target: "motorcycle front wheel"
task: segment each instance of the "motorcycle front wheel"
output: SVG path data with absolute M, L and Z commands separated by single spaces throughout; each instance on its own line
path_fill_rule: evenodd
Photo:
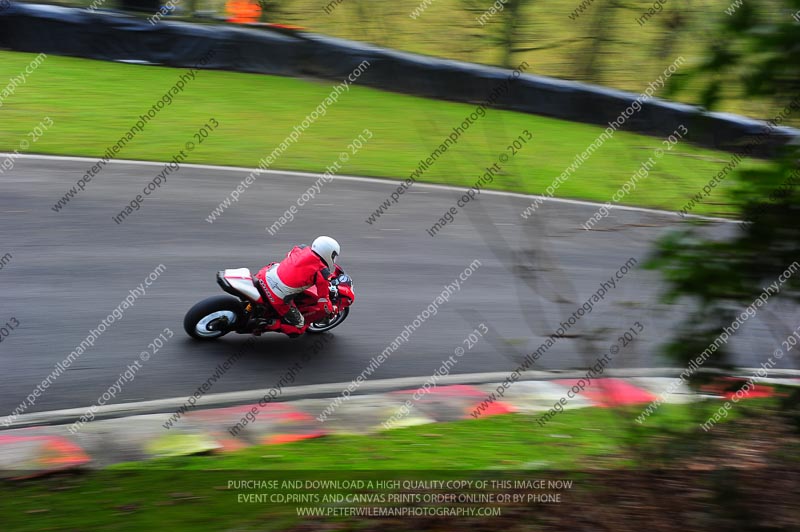
M 307 332 L 312 333 L 320 333 L 328 331 L 341 324 L 348 316 L 350 308 L 346 307 L 336 315 L 325 320 L 312 323 L 308 326 Z

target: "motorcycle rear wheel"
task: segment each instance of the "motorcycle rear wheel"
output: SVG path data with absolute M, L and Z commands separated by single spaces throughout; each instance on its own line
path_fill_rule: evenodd
M 184 330 L 192 338 L 205 341 L 219 338 L 235 329 L 237 324 L 243 320 L 243 309 L 239 300 L 230 296 L 214 296 L 201 301 L 194 305 L 187 313 L 184 319 Z

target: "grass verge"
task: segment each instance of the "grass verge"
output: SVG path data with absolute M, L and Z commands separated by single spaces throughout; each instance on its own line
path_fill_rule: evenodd
M 775 407 L 774 399 L 755 399 L 739 405 L 714 432 L 705 435 L 696 424 L 720 406 L 718 401 L 687 405 L 664 405 L 641 427 L 631 421 L 640 408 L 612 409 L 589 408 L 562 412 L 544 427 L 539 427 L 532 416 L 518 414 L 400 429 L 367 436 L 330 436 L 311 441 L 256 447 L 228 454 L 164 459 L 141 463 L 121 464 L 108 470 L 5 483 L 0 492 L 0 513 L 3 517 L 4 530 L 159 530 L 170 524 L 170 530 L 278 530 L 293 526 L 300 520 L 295 509 L 300 505 L 267 500 L 248 504 L 237 497 L 242 493 L 306 493 L 310 490 L 242 488 L 230 489 L 233 480 L 350 479 L 464 479 L 475 478 L 546 477 L 549 471 L 559 471 L 557 478 L 583 478 L 588 472 L 641 467 L 658 468 L 661 464 L 636 462 L 634 449 L 664 446 L 674 450 L 678 445 L 691 456 L 690 444 L 708 450 L 705 439 L 743 417 L 755 417 Z M 728 429 L 744 440 L 749 440 L 749 435 Z M 766 421 L 758 416 L 759 427 Z
M 20 150 L 21 141 L 29 141 L 29 152 L 98 157 L 120 138 L 167 92 L 185 70 L 49 56 L 29 78 L 4 100 L 0 151 Z M 119 152 L 118 158 L 163 161 L 172 159 L 212 117 L 221 124 L 188 157 L 187 162 L 253 167 L 273 150 L 331 93 L 332 83 L 219 71 L 203 71 Z M 271 168 L 322 172 L 345 152 L 350 157 L 339 173 L 385 177 L 406 178 L 476 106 L 438 101 L 353 86 L 319 118 L 277 160 Z M 419 180 L 469 187 L 503 154 L 511 155 L 507 147 L 527 129 L 534 137 L 507 162 L 491 187 L 525 193 L 542 193 L 603 130 L 598 127 L 514 112 L 492 110 L 473 124 Z M 665 155 L 622 203 L 677 211 L 731 160 L 729 154 L 696 148 L 683 141 Z M 663 147 L 661 139 L 619 132 L 591 156 L 556 192 L 557 196 L 607 202 L 657 148 Z M 692 212 L 702 214 L 733 214 L 729 178 Z M 0 80 L 19 75 L 34 55 L 0 51 Z M 347 146 L 367 127 L 374 135 L 354 156 Z M 29 133 L 47 117 L 55 123 L 34 143 Z M 762 164 L 748 160 L 742 166 Z

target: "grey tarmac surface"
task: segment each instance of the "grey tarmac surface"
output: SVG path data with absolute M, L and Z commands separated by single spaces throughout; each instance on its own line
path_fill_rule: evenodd
M 354 279 L 357 299 L 348 320 L 331 334 L 324 351 L 310 358 L 290 386 L 351 381 L 476 258 L 481 265 L 434 317 L 430 317 L 369 378 L 418 377 L 422 384 L 457 347 L 468 348 L 465 338 L 482 322 L 491 330 L 460 358 L 451 373 L 510 372 L 631 257 L 643 263 L 655 238 L 685 222 L 674 213 L 617 209 L 591 232 L 579 227 L 598 207 L 578 202 L 547 202 L 526 222 L 519 214 L 532 198 L 485 193 L 468 205 L 434 238 L 425 232 L 464 192 L 416 184 L 372 226 L 364 221 L 395 188 L 397 183 L 337 177 L 273 237 L 265 230 L 316 181 L 315 175 L 265 173 L 213 224 L 204 219 L 247 175 L 248 171 L 185 165 L 120 225 L 111 220 L 163 167 L 157 164 L 112 162 L 59 213 L 50 208 L 92 164 L 88 159 L 18 158 L 13 170 L 3 175 L 0 214 L 4 235 L 0 251 L 14 256 L 0 271 L 0 324 L 16 317 L 21 325 L 0 343 L 0 415 L 7 416 L 160 263 L 167 268 L 145 294 L 25 410 L 29 412 L 91 406 L 166 327 L 175 335 L 147 361 L 111 403 L 189 396 L 214 373 L 216 366 L 243 346 L 248 337 L 231 335 L 212 343 L 197 343 L 186 336 L 181 326 L 184 313 L 198 300 L 221 293 L 213 278 L 217 269 L 247 267 L 253 270 L 282 257 L 295 243 L 307 243 L 320 233 L 336 237 L 342 244 L 342 264 Z M 659 357 L 658 348 L 687 307 L 658 304 L 659 274 L 635 267 L 587 313 L 540 360 L 534 370 L 585 369 L 638 320 L 645 330 L 613 359 L 613 370 L 673 365 Z M 210 394 L 271 387 L 282 377 L 316 338 L 291 339 L 266 334 L 211 387 Z M 738 365 L 757 367 L 779 344 L 758 315 L 742 326 L 733 343 Z M 716 222 L 708 229 L 722 236 L 735 229 L 731 223 Z M 776 302 L 773 311 L 798 315 Z

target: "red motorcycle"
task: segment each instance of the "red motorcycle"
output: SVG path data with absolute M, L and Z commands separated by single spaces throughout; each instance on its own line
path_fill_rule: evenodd
M 222 270 L 218 272 L 216 278 L 219 285 L 228 295 L 211 297 L 197 303 L 188 311 L 184 319 L 184 329 L 190 337 L 200 340 L 210 340 L 219 338 L 231 332 L 260 335 L 271 321 L 280 318 L 269 302 L 261 286 L 247 268 Z M 329 278 L 330 290 L 329 299 L 335 310 L 334 314 L 328 315 L 319 308 L 318 301 L 320 297 L 314 285 L 294 297 L 294 303 L 309 325 L 306 332 L 317 333 L 328 331 L 341 324 L 347 317 L 354 299 L 353 282 L 340 266 L 336 264 L 336 268 Z

